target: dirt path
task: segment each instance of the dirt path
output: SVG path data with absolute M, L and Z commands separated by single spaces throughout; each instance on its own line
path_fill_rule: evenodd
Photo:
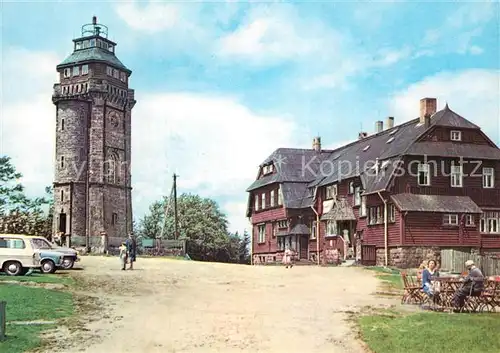
M 364 306 L 387 306 L 395 301 L 373 296 L 379 282 L 368 271 L 358 268 L 338 268 L 296 267 L 287 270 L 281 267 L 247 266 L 160 259 L 139 259 L 135 271 L 119 271 L 118 258 L 86 257 L 81 261 L 85 271 L 73 271 L 87 294 L 99 299 L 103 308 L 90 317 L 96 321 L 87 322 L 88 318 L 80 317 L 87 324 L 76 332 L 59 330 L 55 336 L 51 335 L 64 352 L 112 353 L 133 352 L 151 353 L 156 352 L 208 352 L 261 352 L 355 353 L 364 351 L 355 339 L 347 319 L 350 313 L 358 311 Z

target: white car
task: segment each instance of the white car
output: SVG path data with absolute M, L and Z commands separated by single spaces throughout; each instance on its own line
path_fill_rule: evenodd
M 11 276 L 24 275 L 31 269 L 37 269 L 41 268 L 41 260 L 40 253 L 36 250 L 28 239 L 21 235 L 9 234 L 0 234 L 0 270 Z

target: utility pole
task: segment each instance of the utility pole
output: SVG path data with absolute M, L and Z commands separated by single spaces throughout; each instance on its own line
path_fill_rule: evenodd
M 174 239 L 178 240 L 178 216 L 177 197 L 177 188 L 176 181 L 178 176 L 174 173 L 173 176 L 173 186 L 174 206 Z

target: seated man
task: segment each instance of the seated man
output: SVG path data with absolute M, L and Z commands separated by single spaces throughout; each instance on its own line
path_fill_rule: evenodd
M 457 291 L 454 295 L 453 301 L 455 308 L 461 308 L 464 306 L 465 300 L 467 296 L 476 296 L 480 295 L 484 288 L 484 277 L 480 269 L 475 266 L 473 260 L 468 260 L 465 264 L 468 271 L 468 275 L 465 278 L 461 287 Z

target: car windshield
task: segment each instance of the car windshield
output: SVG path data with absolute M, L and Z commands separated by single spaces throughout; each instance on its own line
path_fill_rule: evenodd
M 50 243 L 47 240 L 43 239 L 32 239 L 31 241 L 33 248 L 38 249 L 51 249 L 52 247 Z

